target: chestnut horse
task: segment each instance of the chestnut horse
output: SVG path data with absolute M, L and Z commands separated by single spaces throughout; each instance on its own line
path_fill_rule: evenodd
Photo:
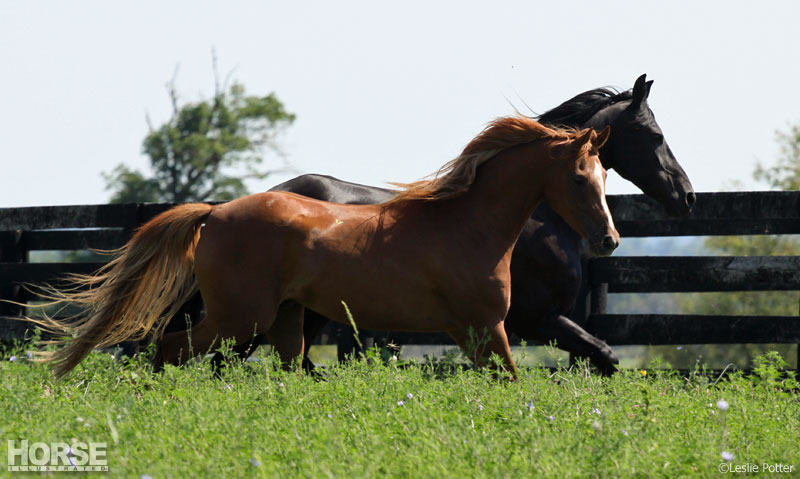
M 512 287 L 511 305 L 505 322 L 506 334 L 545 344 L 555 341 L 558 347 L 578 356 L 587 358 L 604 374 L 612 374 L 618 361 L 612 349 L 602 340 L 593 336 L 568 318 L 575 305 L 583 275 L 583 260 L 586 255 L 579 235 L 543 202 L 535 211 L 524 227 L 513 252 L 511 265 Z M 599 151 L 600 160 L 606 169 L 613 169 L 662 205 L 669 216 L 682 217 L 688 215 L 696 199 L 690 180 L 673 154 L 647 102 L 653 82 L 642 74 L 631 89 L 620 93 L 604 87 L 583 92 L 539 116 L 537 120 L 542 124 L 601 129 L 611 126 L 612 136 Z M 326 201 L 351 204 L 375 204 L 387 201 L 395 195 L 396 191 L 348 182 L 324 175 L 306 174 L 273 187 L 272 191 L 287 191 Z M 176 331 L 186 328 L 186 314 L 190 314 L 193 324 L 201 319 L 202 301 L 198 294 L 176 317 L 165 330 Z M 307 308 L 304 321 L 304 329 L 307 346 L 327 323 L 327 319 Z M 243 360 L 258 345 L 266 341 L 263 335 L 255 337 L 253 343 L 239 346 L 233 349 Z M 223 357 L 219 352 L 214 360 L 217 365 L 223 363 Z M 306 367 L 313 368 L 311 362 L 304 358 Z
M 68 326 L 50 320 L 32 320 L 51 329 L 73 332 L 75 337 L 46 359 L 56 360 L 56 374 L 65 375 L 93 349 L 154 333 L 157 338 L 169 318 L 199 288 L 206 305 L 207 317 L 190 331 L 164 334 L 154 359 L 157 370 L 163 363 L 178 364 L 220 346 L 222 339 L 231 338 L 236 343 L 246 342 L 256 334 L 265 334 L 285 364 L 303 354 L 303 315 L 305 306 L 341 323 L 349 323 L 342 302 L 346 303 L 359 325 L 369 329 L 448 333 L 466 352 L 471 330 L 487 336 L 485 346 L 469 352 L 477 363 L 494 353 L 501 357 L 507 370 L 517 376 L 503 324 L 510 304 L 510 265 L 512 249 L 526 222 L 542 198 L 587 240 L 596 254 L 608 255 L 617 247 L 619 238 L 605 200 L 605 172 L 597 155 L 610 131 L 551 129 L 522 116 L 495 120 L 432 180 L 408 184 L 394 199 L 380 205 L 345 205 L 325 202 L 286 192 L 263 192 L 220 205 L 188 204 L 175 207 L 145 223 L 112 261 L 96 275 L 73 278 L 75 285 L 91 286 L 83 290 L 50 291 L 57 300 L 87 305 L 88 313 Z

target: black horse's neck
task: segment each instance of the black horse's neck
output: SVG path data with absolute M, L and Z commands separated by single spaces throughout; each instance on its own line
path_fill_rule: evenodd
M 599 130 L 611 125 L 624 107 L 620 104 L 632 100 L 632 90 L 620 92 L 611 88 L 597 88 L 579 94 L 535 118 L 539 122 L 547 125 L 580 128 L 592 127 Z M 611 149 L 610 144 L 614 139 L 613 133 L 609 142 L 600 149 L 599 156 L 604 168 L 609 169 L 613 168 L 613 162 L 608 153 Z
M 538 122 L 548 125 L 574 127 L 579 128 L 584 127 L 600 110 L 633 98 L 630 90 L 622 92 L 609 88 L 598 88 L 581 93 L 535 118 Z

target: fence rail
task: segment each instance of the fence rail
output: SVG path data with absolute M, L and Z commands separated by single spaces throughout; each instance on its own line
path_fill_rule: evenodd
M 800 256 L 760 257 L 634 257 L 615 256 L 589 260 L 584 288 L 572 319 L 611 345 L 654 344 L 800 343 L 800 317 L 712 316 L 665 314 L 607 314 L 606 305 L 608 293 L 739 291 L 779 291 L 800 290 Z M 96 263 L 29 263 L 29 252 L 43 250 L 115 249 L 125 243 L 138 225 L 174 205 L 168 204 L 124 204 L 120 205 L 95 205 L 0 208 L 0 298 L 21 301 L 33 299 L 20 285 L 25 282 L 52 281 L 65 273 L 89 273 L 101 265 Z M 800 234 L 800 191 L 773 192 L 698 193 L 693 215 L 686 219 L 669 219 L 656 202 L 642 195 L 613 195 L 608 197 L 608 203 L 622 237 L 718 236 L 725 235 Z M 19 338 L 25 323 L 4 319 L 21 315 L 20 307 L 0 303 L 0 340 Z M 446 335 L 392 333 L 391 338 L 401 344 L 452 344 Z M 324 331 L 324 337 L 337 339 L 340 345 L 349 338 L 334 325 Z

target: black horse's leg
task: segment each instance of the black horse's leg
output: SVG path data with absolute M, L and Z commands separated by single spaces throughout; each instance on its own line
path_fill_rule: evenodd
M 305 313 L 303 333 L 304 337 L 305 345 L 303 353 L 302 365 L 305 371 L 312 372 L 316 367 L 312 361 L 308 358 L 308 353 L 313 341 L 321 330 L 326 326 L 329 321 L 326 317 L 322 316 L 315 312 L 307 309 Z M 254 337 L 245 343 L 238 344 L 231 348 L 234 357 L 244 361 L 254 352 L 257 347 L 263 344 L 269 344 L 265 334 L 254 335 Z M 213 369 L 217 371 L 222 367 L 225 361 L 224 355 L 218 350 L 211 359 Z
M 133 341 L 126 341 L 119 344 L 118 346 L 120 349 L 119 356 L 120 358 L 125 357 L 132 358 L 139 353 L 143 349 L 143 345 L 146 345 L 146 341 L 137 342 Z
M 568 318 L 555 312 L 546 316 L 535 328 L 535 339 L 545 344 L 555 340 L 558 348 L 571 353 L 579 357 L 587 358 L 604 375 L 612 375 L 615 371 L 619 361 L 611 348 L 603 341 L 593 336 Z
M 258 334 L 253 336 L 250 340 L 234 345 L 231 349 L 231 355 L 234 359 L 238 359 L 242 362 L 246 361 L 253 352 L 261 345 L 267 343 L 266 336 L 265 334 Z M 222 368 L 226 361 L 222 352 L 216 351 L 211 360 L 212 369 L 217 373 Z
M 326 317 L 322 316 L 315 312 L 306 309 L 303 328 L 304 341 L 304 347 L 302 363 L 303 369 L 307 372 L 313 372 L 316 366 L 308 357 L 308 353 L 313 341 L 322 329 L 326 326 L 329 321 Z M 259 345 L 268 344 L 265 334 L 255 335 L 249 342 L 238 344 L 231 349 L 234 356 L 244 361 L 252 354 Z M 213 369 L 216 371 L 223 366 L 225 359 L 222 353 L 218 351 L 214 355 L 211 360 Z
M 310 348 L 313 342 L 322 329 L 328 324 L 329 319 L 319 314 L 312 310 L 306 309 L 305 312 L 303 327 L 304 343 L 304 348 L 302 364 L 303 369 L 307 372 L 310 373 L 314 372 L 316 365 L 309 359 L 308 354 Z

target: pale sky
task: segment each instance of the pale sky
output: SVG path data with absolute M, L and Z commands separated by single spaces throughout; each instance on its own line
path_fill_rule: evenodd
M 291 163 L 300 172 L 322 173 L 372 185 L 420 179 L 451 159 L 492 118 L 514 113 L 510 101 L 523 112 L 546 110 L 583 91 L 605 85 L 628 89 L 642 72 L 655 81 L 649 101 L 670 145 L 698 191 L 718 191 L 734 178 L 754 189 L 763 189 L 750 176 L 757 160 L 770 164 L 778 153 L 774 133 L 800 121 L 799 2 L 491 2 L 399 2 L 151 1 L 121 2 L 79 1 L 0 2 L 0 144 L 3 166 L 0 176 L 0 207 L 105 203 L 110 198 L 100 174 L 123 162 L 138 169 L 148 166 L 140 145 L 147 132 L 146 115 L 157 125 L 166 121 L 171 111 L 165 87 L 178 65 L 177 86 L 183 100 L 195 101 L 213 94 L 211 50 L 216 49 L 220 71 L 243 83 L 250 94 L 265 95 L 273 92 L 298 119 L 279 140 Z M 610 173 L 608 193 L 637 193 L 633 186 Z M 294 175 L 276 175 L 250 186 L 252 191 L 263 190 Z M 267 155 L 267 166 L 280 167 L 278 159 Z

